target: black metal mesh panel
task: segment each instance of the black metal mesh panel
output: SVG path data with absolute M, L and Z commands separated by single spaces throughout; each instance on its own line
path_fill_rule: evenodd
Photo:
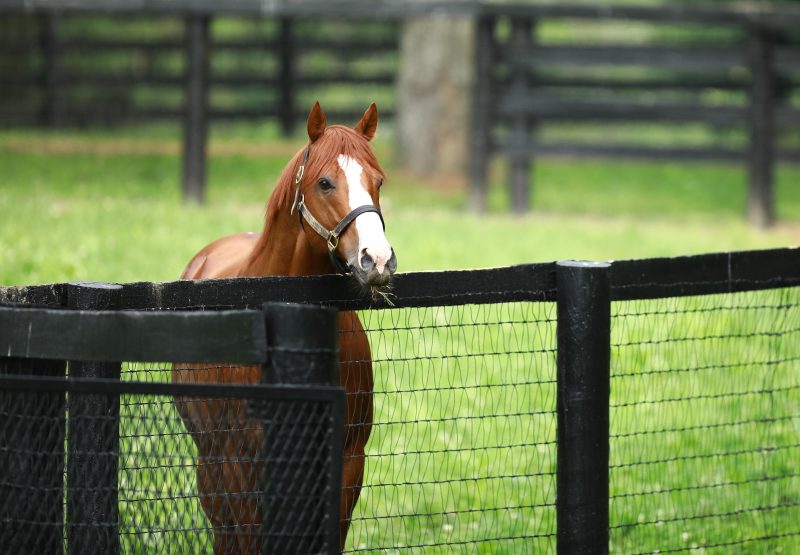
M 57 553 L 62 549 L 63 539 L 64 506 L 62 493 L 65 469 L 64 447 L 65 421 L 64 415 L 65 403 L 64 394 L 27 394 L 0 390 L 0 547 L 4 553 Z
M 126 552 L 162 552 L 211 553 L 214 543 L 213 527 L 201 505 L 197 483 L 198 453 L 197 447 L 175 407 L 174 399 L 166 396 L 125 395 L 120 397 L 120 461 L 119 466 L 120 544 Z M 123 378 L 154 378 L 160 373 L 169 381 L 169 371 L 156 365 L 131 364 L 129 373 L 123 370 Z M 219 421 L 219 429 L 230 428 L 229 424 Z
M 149 384 L 146 392 L 127 393 L 125 388 L 139 384 L 121 384 L 115 392 L 39 391 L 35 379 L 29 379 L 30 391 L 6 391 L 0 379 L 0 517 L 0 545 L 19 553 L 90 552 L 163 553 L 211 553 L 216 548 L 268 553 L 328 551 L 331 544 L 332 490 L 338 488 L 341 406 L 310 388 L 308 397 L 290 396 L 278 387 L 251 386 L 252 396 L 233 397 L 213 385 L 202 397 L 175 397 L 160 384 Z M 176 401 L 203 418 L 203 428 L 188 432 L 176 407 Z M 198 445 L 204 445 L 203 450 L 214 455 L 198 458 Z M 86 407 L 106 407 L 104 414 Z
M 366 311 L 359 314 L 370 341 L 374 380 L 374 419 L 366 451 L 364 486 L 352 519 L 346 550 L 353 552 L 385 550 L 432 553 L 473 551 L 546 553 L 555 550 L 555 449 L 556 427 L 555 402 L 555 305 L 550 303 L 505 303 L 499 304 Z M 351 438 L 360 431 L 355 426 L 345 433 Z M 342 328 L 343 339 L 354 330 Z
M 610 479 L 610 535 L 612 551 L 623 553 L 681 552 L 699 549 L 721 553 L 737 552 L 794 553 L 800 537 L 800 287 L 767 291 L 614 303 L 612 315 Z

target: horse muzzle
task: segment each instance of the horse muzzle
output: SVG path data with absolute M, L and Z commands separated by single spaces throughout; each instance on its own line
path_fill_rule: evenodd
M 384 286 L 389 284 L 397 268 L 397 256 L 392 248 L 391 257 L 382 264 L 374 259 L 367 250 L 360 255 L 358 262 L 354 261 L 350 265 L 354 275 L 361 284 L 370 287 L 379 286 Z

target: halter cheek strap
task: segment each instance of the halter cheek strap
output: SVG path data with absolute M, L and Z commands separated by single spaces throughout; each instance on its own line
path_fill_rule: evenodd
M 298 168 L 295 178 L 296 191 L 290 214 L 296 209 L 300 220 L 300 224 L 303 229 L 303 219 L 318 234 L 326 240 L 329 257 L 334 267 L 342 274 L 350 273 L 347 264 L 341 261 L 335 253 L 341 236 L 353 221 L 359 216 L 365 213 L 372 212 L 378 214 L 385 230 L 385 223 L 380 209 L 374 205 L 362 205 L 352 210 L 342 218 L 333 230 L 329 230 L 324 226 L 312 215 L 304 201 L 304 195 L 301 191 L 300 185 L 304 174 L 304 169 L 309 156 L 309 148 L 306 147 L 301 164 Z

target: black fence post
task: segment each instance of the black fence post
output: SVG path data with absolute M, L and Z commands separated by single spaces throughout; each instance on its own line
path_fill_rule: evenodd
M 119 553 L 118 476 L 120 399 L 112 395 L 74 394 L 68 397 L 67 522 L 67 552 L 71 554 L 94 553 Z M 99 283 L 72 283 L 67 286 L 67 299 L 69 308 L 80 310 L 114 310 L 119 308 L 122 286 Z M 69 361 L 69 378 L 91 378 L 120 379 L 121 362 L 99 362 Z
M 531 168 L 529 152 L 524 147 L 531 142 L 529 118 L 518 117 L 512 126 L 512 136 L 516 147 L 510 157 L 509 172 L 510 201 L 512 211 L 518 214 L 523 214 L 529 210 L 531 195 L 530 186 Z M 524 97 L 529 89 L 528 76 L 528 71 L 525 65 L 525 51 L 531 44 L 532 20 L 525 18 L 516 18 L 512 20 L 511 45 L 516 51 L 511 63 L 513 77 L 511 86 L 514 93 L 520 97 Z
M 44 13 L 39 16 L 40 42 L 42 57 L 42 84 L 44 91 L 41 119 L 42 124 L 52 128 L 57 127 L 63 123 L 60 111 L 59 90 L 59 76 L 61 65 L 61 54 L 58 42 L 58 17 L 50 13 Z
M 296 93 L 295 88 L 295 61 L 293 27 L 293 20 L 288 17 L 280 17 L 279 38 L 280 79 L 279 90 L 279 112 L 278 117 L 280 122 L 283 135 L 288 137 L 293 131 L 295 122 L 294 118 L 295 114 L 294 98 Z
M 65 415 L 65 397 L 64 393 L 39 396 L 9 391 L 0 392 L 0 553 L 63 553 L 63 502 Z M 23 358 L 0 357 L 0 375 L 19 375 L 65 377 L 65 362 L 58 360 L 42 360 Z
M 769 227 L 774 221 L 773 180 L 775 159 L 774 132 L 775 79 L 773 63 L 773 37 L 765 28 L 753 27 L 750 31 L 749 61 L 751 74 L 748 171 L 749 181 L 747 215 L 750 223 L 761 228 Z
M 591 553 L 608 553 L 609 435 L 610 307 L 608 264 L 587 262 L 560 262 L 557 266 L 557 334 L 558 351 L 557 412 L 558 426 L 557 441 L 557 551 L 560 555 Z
M 186 35 L 187 75 L 185 99 L 182 188 L 184 201 L 201 203 L 204 201 L 206 180 L 206 156 L 208 129 L 209 58 L 210 48 L 208 16 L 191 16 L 186 19 Z
M 339 500 L 341 483 L 342 429 L 334 430 L 334 468 L 320 468 L 321 462 L 327 458 L 320 452 L 320 436 L 324 436 L 325 426 L 337 425 L 341 428 L 343 415 L 332 415 L 331 422 L 313 422 L 322 416 L 309 411 L 292 415 L 276 409 L 265 422 L 265 474 L 262 478 L 263 499 L 261 503 L 264 525 L 262 553 L 339 552 Z M 339 385 L 338 366 L 338 312 L 335 308 L 281 303 L 269 303 L 264 306 L 269 359 L 263 370 L 262 382 L 270 384 L 315 385 Z
M 492 100 L 492 59 L 493 55 L 495 18 L 481 15 L 475 22 L 474 69 L 474 82 L 472 87 L 469 170 L 470 198 L 470 207 L 473 211 L 482 212 L 486 209 L 488 182 L 488 166 L 491 144 Z

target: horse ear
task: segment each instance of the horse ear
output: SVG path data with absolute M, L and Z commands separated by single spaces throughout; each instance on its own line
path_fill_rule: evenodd
M 365 137 L 369 141 L 374 137 L 378 122 L 378 114 L 376 104 L 372 102 L 360 120 L 353 129 Z
M 327 123 L 327 118 L 318 101 L 316 101 L 310 112 L 307 123 L 307 129 L 309 138 L 312 143 L 316 141 L 325 131 Z

